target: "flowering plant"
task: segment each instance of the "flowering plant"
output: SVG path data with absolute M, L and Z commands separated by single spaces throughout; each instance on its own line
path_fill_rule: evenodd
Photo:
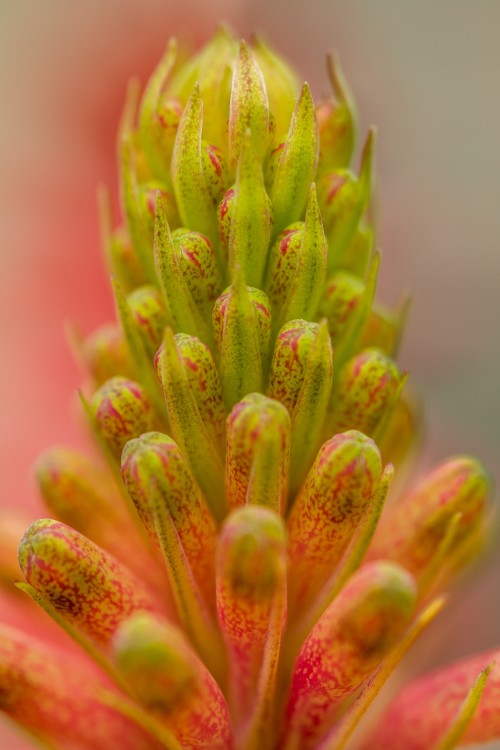
M 137 86 L 131 85 L 118 137 L 123 224 L 115 230 L 107 191 L 100 194 L 104 248 L 112 274 L 118 323 L 108 324 L 87 338 L 73 336 L 74 347 L 87 375 L 81 403 L 105 465 L 68 449 L 54 448 L 42 456 L 36 470 L 41 493 L 52 518 L 35 521 L 24 534 L 18 554 L 25 581 L 18 585 L 86 651 L 61 654 L 56 647 L 3 626 L 0 641 L 0 707 L 47 747 L 78 749 L 295 749 L 338 750 L 346 746 L 374 697 L 412 643 L 444 605 L 440 591 L 481 547 L 489 520 L 488 475 L 476 460 L 459 456 L 437 467 L 420 485 L 384 509 L 394 473 L 411 452 L 419 423 L 405 377 L 394 362 L 407 306 L 390 311 L 374 302 L 380 254 L 375 253 L 371 211 L 374 132 L 368 133 L 357 174 L 349 169 L 355 145 L 355 108 L 336 59 L 328 60 L 333 96 L 315 106 L 307 83 L 301 89 L 292 70 L 260 39 L 240 44 L 223 28 L 203 50 L 189 59 L 171 42 L 139 101 Z M 500 736 L 499 673 L 488 653 L 413 684 L 403 692 L 365 741 L 370 748 L 453 748 L 459 743 Z

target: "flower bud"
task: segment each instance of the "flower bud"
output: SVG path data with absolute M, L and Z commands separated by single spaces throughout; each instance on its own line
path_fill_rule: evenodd
M 214 206 L 217 206 L 223 195 L 230 181 L 222 150 L 216 146 L 207 142 L 206 140 L 202 140 L 202 148 L 201 152 L 202 166 L 206 186 Z
M 375 435 L 384 418 L 388 416 L 398 397 L 400 386 L 400 374 L 394 362 L 377 349 L 366 349 L 347 362 L 341 370 L 336 388 L 334 388 L 332 413 L 328 419 L 328 430 L 329 434 L 351 429 L 356 429 L 371 437 Z
M 341 71 L 337 56 L 330 54 L 327 58 L 327 68 L 335 97 L 321 103 L 316 109 L 320 139 L 320 153 L 318 169 L 320 173 L 327 169 L 333 169 L 346 168 L 350 163 L 355 143 L 355 110 L 351 94 Z
M 274 328 L 277 332 L 281 324 L 294 319 L 303 318 L 307 320 L 315 318 L 317 310 L 323 291 L 326 275 L 327 254 L 325 237 L 316 197 L 316 193 L 314 183 L 310 190 L 302 239 L 296 262 L 283 304 L 274 313 Z
M 396 505 L 391 507 L 382 518 L 369 551 L 369 559 L 390 559 L 401 563 L 418 578 L 424 573 L 444 536 L 453 517 L 460 512 L 461 517 L 453 542 L 455 548 L 471 537 L 483 520 L 488 503 L 489 487 L 488 476 L 480 463 L 467 457 L 460 457 L 441 464 L 410 493 Z
M 265 287 L 273 309 L 282 307 L 286 300 L 298 263 L 305 230 L 304 222 L 295 222 L 279 233 L 269 252 L 269 259 L 267 270 Z
M 149 614 L 140 613 L 125 621 L 116 633 L 113 644 L 114 658 L 134 697 L 148 709 L 155 713 L 183 747 L 201 750 L 225 750 L 232 746 L 231 725 L 226 701 L 215 680 L 191 648 L 180 631 L 173 626 Z
M 378 438 L 378 443 L 384 463 L 392 463 L 397 468 L 402 467 L 418 446 L 422 437 L 422 407 L 412 390 L 405 385 L 387 423 Z
M 330 395 L 333 374 L 332 367 L 332 350 L 326 322 L 319 324 L 298 320 L 287 323 L 281 330 L 276 341 L 270 375 L 269 396 L 282 402 L 290 413 L 292 421 L 290 492 L 291 497 L 298 490 L 311 464 L 320 444 L 324 419 Z
M 230 508 L 251 504 L 263 505 L 283 515 L 286 506 L 291 426 L 288 410 L 280 403 L 257 393 L 247 396 L 233 407 L 227 421 L 226 484 L 226 497 Z
M 112 275 L 118 279 L 120 283 L 126 291 L 131 291 L 138 286 L 146 283 L 147 277 L 143 270 L 133 244 L 125 227 L 119 227 L 110 235 L 107 251 L 108 261 Z
M 278 335 L 275 346 L 271 368 L 268 394 L 271 398 L 279 400 L 288 410 L 292 415 L 295 408 L 304 380 L 309 355 L 314 343 L 318 328 L 318 324 L 308 322 L 304 320 L 293 320 L 284 325 Z
M 212 241 L 217 238 L 217 228 L 212 196 L 208 187 L 203 169 L 203 158 L 201 137 L 203 125 L 203 105 L 198 84 L 196 84 L 184 110 L 178 129 L 173 151 L 171 168 L 174 190 L 182 226 L 188 227 L 205 235 Z
M 216 527 L 203 495 L 195 481 L 177 444 L 169 437 L 157 432 L 149 432 L 129 441 L 124 448 L 122 456 L 121 474 L 130 496 L 151 538 L 159 545 L 151 501 L 153 495 L 168 510 L 176 529 L 183 550 L 197 584 L 209 603 L 213 597 L 214 556 Z
M 256 36 L 252 43 L 252 50 L 255 58 L 263 74 L 269 99 L 270 110 L 275 120 L 277 133 L 285 132 L 289 124 L 295 102 L 300 92 L 299 82 L 294 71 L 288 65 L 268 44 L 262 37 Z
M 141 132 L 141 139 L 147 153 L 150 166 L 157 177 L 169 183 L 171 178 L 170 173 L 170 162 L 177 131 L 183 111 L 182 104 L 178 98 L 161 95 L 158 102 L 155 114 L 148 119 L 148 125 L 157 132 L 147 134 L 152 143 L 146 145 L 145 133 Z M 155 138 L 156 144 L 151 141 Z
M 191 296 L 201 315 L 209 318 L 215 301 L 222 289 L 222 280 L 212 244 L 204 235 L 180 227 L 172 233 L 173 246 L 177 254 L 178 263 Z
M 286 137 L 286 133 L 284 135 L 271 150 L 264 169 L 264 177 L 266 188 L 269 190 L 273 183 L 285 145 Z
M 311 185 L 314 179 L 318 161 L 319 147 L 319 135 L 313 100 L 308 85 L 304 84 L 292 116 L 287 137 L 276 168 L 270 192 L 274 213 L 274 232 L 280 231 L 294 220 L 301 219 L 306 205 Z
M 355 275 L 342 271 L 334 273 L 330 278 L 319 311 L 327 318 L 334 345 L 336 372 L 340 372 L 344 363 L 360 349 L 363 331 L 370 316 L 373 303 L 375 297 L 378 273 L 380 264 L 380 255 L 377 251 L 374 256 L 363 283 Z
M 171 323 L 176 332 L 181 332 L 193 335 L 197 333 L 205 342 L 212 343 L 212 333 L 206 321 L 206 308 L 207 296 L 213 293 L 208 283 L 207 289 L 203 289 L 206 273 L 214 284 L 218 285 L 217 273 L 214 269 L 214 262 L 210 259 L 211 247 L 209 240 L 196 233 L 197 240 L 187 230 L 179 230 L 175 241 L 168 224 L 164 206 L 160 195 L 157 194 L 154 251 L 156 268 L 161 288 L 167 303 Z M 193 241 L 203 259 L 203 264 L 193 269 L 198 260 L 196 250 L 192 245 Z M 202 306 L 198 307 L 195 301 L 202 301 Z M 191 235 L 186 239 L 186 233 Z
M 201 416 L 189 380 L 181 351 L 176 342 L 171 330 L 167 328 L 157 365 L 162 385 L 171 428 L 171 433 L 187 461 L 190 469 L 203 492 L 216 519 L 223 517 L 224 509 L 223 469 L 219 456 Z
M 128 440 L 135 436 L 153 429 L 155 425 L 155 418 L 153 410 L 145 390 L 138 384 L 131 380 L 121 377 L 114 377 L 106 382 L 97 390 L 92 398 L 90 406 L 92 416 L 99 434 L 115 457 L 119 459 L 123 447 Z
M 109 271 L 113 277 L 117 279 L 121 285 L 126 291 L 130 291 L 137 286 L 146 283 L 147 277 L 141 266 L 140 261 L 127 229 L 123 226 L 113 229 L 113 216 L 110 191 L 102 185 L 97 191 L 101 242 Z
M 271 123 L 268 99 L 265 83 L 260 69 L 252 53 L 243 40 L 240 44 L 239 54 L 234 68 L 229 115 L 229 143 L 231 166 L 236 170 L 245 139 L 247 130 L 250 130 L 253 149 L 256 158 L 261 162 L 267 153 L 271 132 Z
M 81 534 L 59 522 L 47 519 L 43 519 L 33 523 L 26 532 L 19 545 L 19 563 L 28 584 L 39 594 L 41 602 L 53 607 L 60 619 L 84 634 L 100 647 L 106 650 L 119 624 L 134 612 L 140 610 L 162 612 L 163 608 L 146 587 L 128 569 Z
M 84 456 L 76 451 L 65 448 L 55 447 L 45 452 L 39 459 L 36 466 L 36 481 L 45 506 L 54 517 L 91 539 L 94 543 L 108 551 L 154 585 L 164 584 L 164 579 L 158 575 L 158 569 L 151 557 L 144 547 L 110 476 Z M 133 547 L 135 553 L 131 558 L 130 551 Z
M 367 566 L 356 573 L 318 621 L 304 643 L 295 663 L 286 715 L 286 736 L 304 750 L 314 747 L 318 738 L 332 724 L 341 700 L 352 694 L 380 663 L 385 655 L 396 643 L 409 623 L 416 604 L 416 588 L 412 577 L 403 569 L 391 563 L 380 562 Z
M 345 268 L 344 258 L 355 238 L 359 223 L 368 205 L 371 193 L 374 132 L 370 131 L 363 151 L 359 177 L 357 178 L 350 172 L 346 170 L 337 170 L 325 173 L 318 181 L 318 197 L 329 247 L 328 264 L 328 273 L 341 268 Z
M 327 319 L 330 333 L 334 346 L 346 330 L 361 300 L 365 287 L 364 283 L 354 275 L 341 271 L 333 274 L 328 280 L 324 296 L 318 312 Z
M 140 184 L 137 189 L 138 195 L 138 209 L 141 213 L 142 221 L 147 232 L 148 240 L 149 244 L 152 245 L 154 234 L 154 229 L 157 192 L 161 195 L 162 201 L 165 208 L 166 216 L 169 225 L 175 227 L 179 225 L 179 217 L 174 197 L 171 191 L 166 188 L 164 184 L 159 181 L 150 181 Z
M 120 144 L 120 150 L 122 181 L 122 199 L 123 209 L 126 219 L 126 226 L 134 247 L 141 270 L 148 283 L 154 284 L 156 281 L 153 257 L 151 250 L 151 219 L 148 208 L 148 196 L 141 194 L 140 185 L 149 178 L 149 174 L 142 179 L 140 173 L 142 154 L 137 150 L 132 133 L 123 137 Z
M 222 249 L 224 253 L 224 259 L 226 263 L 228 259 L 229 245 L 233 211 L 235 188 L 231 186 L 225 193 L 219 205 L 217 214 L 218 216 L 219 236 Z
M 445 746 L 440 743 L 455 720 L 481 672 L 489 665 L 493 665 L 479 702 L 464 735 L 460 737 L 460 746 L 487 743 L 500 737 L 500 716 L 498 710 L 498 698 L 500 690 L 500 652 L 496 650 L 466 659 L 413 681 L 398 694 L 369 735 L 369 741 L 362 746 L 367 750 L 398 750 L 402 746 L 418 750 Z
M 246 284 L 261 288 L 270 239 L 272 222 L 272 207 L 265 189 L 261 164 L 254 153 L 251 133 L 248 129 L 243 137 L 237 169 L 235 185 L 232 189 L 230 198 L 226 195 L 220 208 L 219 215 L 221 219 L 220 229 L 221 235 L 226 242 L 229 269 L 232 273 L 236 267 L 241 267 Z
M 383 351 L 390 356 L 394 356 L 397 351 L 404 329 L 408 315 L 409 307 L 411 301 L 409 297 L 404 297 L 401 302 L 395 310 L 390 310 L 378 304 L 372 310 L 366 322 L 361 341 L 362 347 L 375 347 Z
M 286 613 L 286 564 L 285 531 L 280 517 L 265 508 L 247 507 L 233 512 L 225 523 L 219 538 L 217 554 L 217 608 L 220 624 L 228 651 L 229 661 L 229 687 L 230 703 L 238 727 L 249 714 L 255 697 L 267 639 L 272 639 L 277 650 Z M 277 609 L 275 616 L 270 616 L 273 608 Z
M 210 350 L 206 345 L 194 336 L 188 336 L 184 334 L 176 334 L 175 340 L 179 355 L 187 376 L 190 389 L 208 433 L 214 445 L 222 452 L 224 451 L 226 414 L 223 401 L 221 385 L 217 368 Z
M 343 255 L 341 265 L 342 269 L 351 273 L 360 278 L 364 278 L 370 263 L 374 249 L 375 237 L 375 229 L 369 215 L 363 217 L 355 232 L 354 237 L 350 245 Z
M 379 452 L 374 442 L 361 433 L 353 430 L 334 436 L 322 446 L 291 511 L 288 522 L 289 588 L 290 600 L 300 612 L 313 601 L 334 570 L 352 537 L 377 488 L 381 475 L 381 461 Z
M 182 104 L 178 98 L 169 96 L 164 93 L 172 78 L 172 73 L 177 55 L 177 46 L 175 41 L 171 39 L 164 54 L 147 84 L 142 100 L 139 118 L 139 130 L 141 143 L 148 157 L 149 162 L 155 174 L 161 179 L 170 181 L 170 161 L 176 134 L 182 113 Z
M 262 390 L 263 364 L 266 360 L 271 324 L 268 296 L 259 290 L 245 285 L 241 269 L 237 269 L 232 285 L 219 297 L 215 304 L 212 317 L 216 341 L 220 352 L 221 362 L 220 369 L 225 402 L 228 409 L 249 393 Z
M 136 323 L 146 350 L 149 356 L 153 357 L 161 342 L 164 330 L 167 324 L 167 312 L 161 295 L 156 287 L 152 286 L 143 286 L 136 289 L 128 295 L 127 300 L 132 316 Z
M 231 86 L 231 74 L 238 52 L 238 44 L 229 29 L 223 23 L 217 30 L 210 41 L 190 60 L 177 70 L 169 90 L 173 95 L 178 96 L 182 102 L 186 102 L 196 82 L 199 83 L 201 95 L 203 99 L 205 115 L 203 127 L 204 136 L 211 142 L 218 143 L 227 141 L 227 113 L 229 109 L 229 102 Z
M 79 347 L 79 354 L 86 369 L 95 387 L 99 387 L 107 380 L 115 376 L 120 375 L 133 378 L 134 370 L 127 344 L 122 331 L 118 325 L 112 323 L 100 327 L 84 340 Z
M 49 747 L 70 747 L 76 750 L 107 750 L 111 747 L 119 747 L 123 750 L 153 750 L 153 742 L 149 734 L 129 718 L 104 703 L 100 695 L 105 691 L 116 692 L 94 667 L 81 657 L 59 650 L 5 625 L 0 625 L 0 692 L 2 696 L 2 711 L 28 731 L 43 744 Z

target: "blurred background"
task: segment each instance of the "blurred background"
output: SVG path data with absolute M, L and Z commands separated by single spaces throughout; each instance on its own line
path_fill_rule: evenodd
M 414 302 L 400 361 L 426 404 L 427 442 L 422 464 L 428 464 L 456 452 L 478 454 L 500 481 L 500 100 L 498 84 L 500 65 L 500 2 L 496 0 L 314 0 L 241 1 L 97 0 L 71 4 L 64 0 L 0 0 L 0 68 L 2 115 L 0 122 L 0 322 L 2 415 L 0 441 L 1 504 L 18 505 L 34 516 L 37 506 L 29 467 L 42 448 L 55 442 L 79 444 L 74 395 L 79 376 L 64 341 L 63 322 L 71 319 L 87 330 L 113 315 L 100 255 L 95 200 L 97 182 L 115 183 L 114 138 L 127 80 L 134 73 L 144 83 L 172 33 L 198 44 L 210 35 L 219 19 L 226 19 L 240 35 L 260 30 L 311 85 L 316 98 L 328 90 L 324 64 L 326 50 L 337 49 L 360 112 L 361 134 L 373 123 L 378 126 L 378 187 L 383 258 L 379 297 L 394 304 L 403 288 L 413 290 Z M 428 658 L 436 662 L 500 643 L 500 555 L 493 550 L 485 566 L 468 579 L 436 629 Z M 1 746 L 8 750 L 19 747 L 10 733 Z

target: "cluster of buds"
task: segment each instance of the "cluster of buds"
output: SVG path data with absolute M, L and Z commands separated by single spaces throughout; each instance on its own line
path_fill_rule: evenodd
M 81 648 L 61 651 L 52 643 L 3 626 L 0 641 L 0 708 L 46 747 L 63 750 L 340 750 L 348 744 L 366 710 L 406 651 L 444 605 L 440 591 L 480 548 L 489 518 L 489 479 L 480 463 L 462 456 L 439 465 L 420 485 L 384 508 L 394 473 L 411 454 L 418 428 L 418 412 L 395 358 L 406 309 L 388 310 L 374 302 L 380 254 L 375 253 L 371 209 L 374 132 L 368 133 L 357 172 L 348 168 L 355 148 L 355 116 L 351 97 L 335 57 L 327 60 L 333 94 L 315 106 L 309 89 L 261 39 L 240 43 L 222 28 L 202 51 L 186 60 L 172 40 L 140 99 L 137 85 L 131 85 L 118 136 L 123 224 L 115 229 L 107 192 L 100 193 L 104 248 L 113 279 L 118 320 L 75 342 L 84 371 L 83 410 L 102 457 L 99 462 L 62 447 L 45 452 L 37 466 L 37 481 L 50 517 L 31 524 L 20 543 L 21 589 L 45 611 L 31 611 L 32 623 L 49 615 Z M 489 653 L 408 687 L 365 742 L 371 750 L 450 748 L 461 742 L 500 737 L 500 672 Z M 0 552 L 3 578 L 13 579 L 11 556 Z M 16 525 L 6 528 L 5 550 L 11 550 Z

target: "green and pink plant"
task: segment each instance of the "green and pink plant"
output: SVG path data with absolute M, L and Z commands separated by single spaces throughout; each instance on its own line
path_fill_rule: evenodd
M 81 407 L 102 457 L 100 461 L 66 448 L 52 448 L 39 459 L 36 478 L 51 518 L 34 521 L 20 542 L 19 559 L 25 581 L 18 584 L 82 649 L 61 651 L 52 643 L 3 625 L 0 632 L 0 708 L 45 747 L 60 750 L 267 750 L 340 750 L 350 743 L 362 717 L 408 649 L 444 606 L 443 590 L 483 546 L 491 514 L 488 476 L 481 464 L 467 456 L 450 459 L 396 500 L 390 483 L 413 454 L 420 418 L 406 380 L 395 361 L 408 305 L 390 311 L 374 300 L 379 262 L 372 219 L 374 131 L 368 132 L 357 172 L 350 169 L 356 141 L 355 107 L 336 58 L 327 58 L 333 95 L 315 106 L 310 90 L 261 39 L 240 43 L 223 27 L 200 53 L 188 57 L 172 40 L 140 98 L 136 84 L 131 85 L 119 132 L 119 163 L 123 223 L 115 228 L 108 191 L 100 190 L 103 244 L 113 281 L 117 318 L 86 338 L 73 333 L 73 346 L 85 372 Z M 409 685 L 361 742 L 372 750 L 441 750 L 500 737 L 500 667 L 493 666 L 498 653 L 486 653 Z M 6 527 L 1 565 L 4 578 L 13 579 L 10 551 L 16 530 Z M 33 608 L 31 619 L 43 631 L 43 620 Z

